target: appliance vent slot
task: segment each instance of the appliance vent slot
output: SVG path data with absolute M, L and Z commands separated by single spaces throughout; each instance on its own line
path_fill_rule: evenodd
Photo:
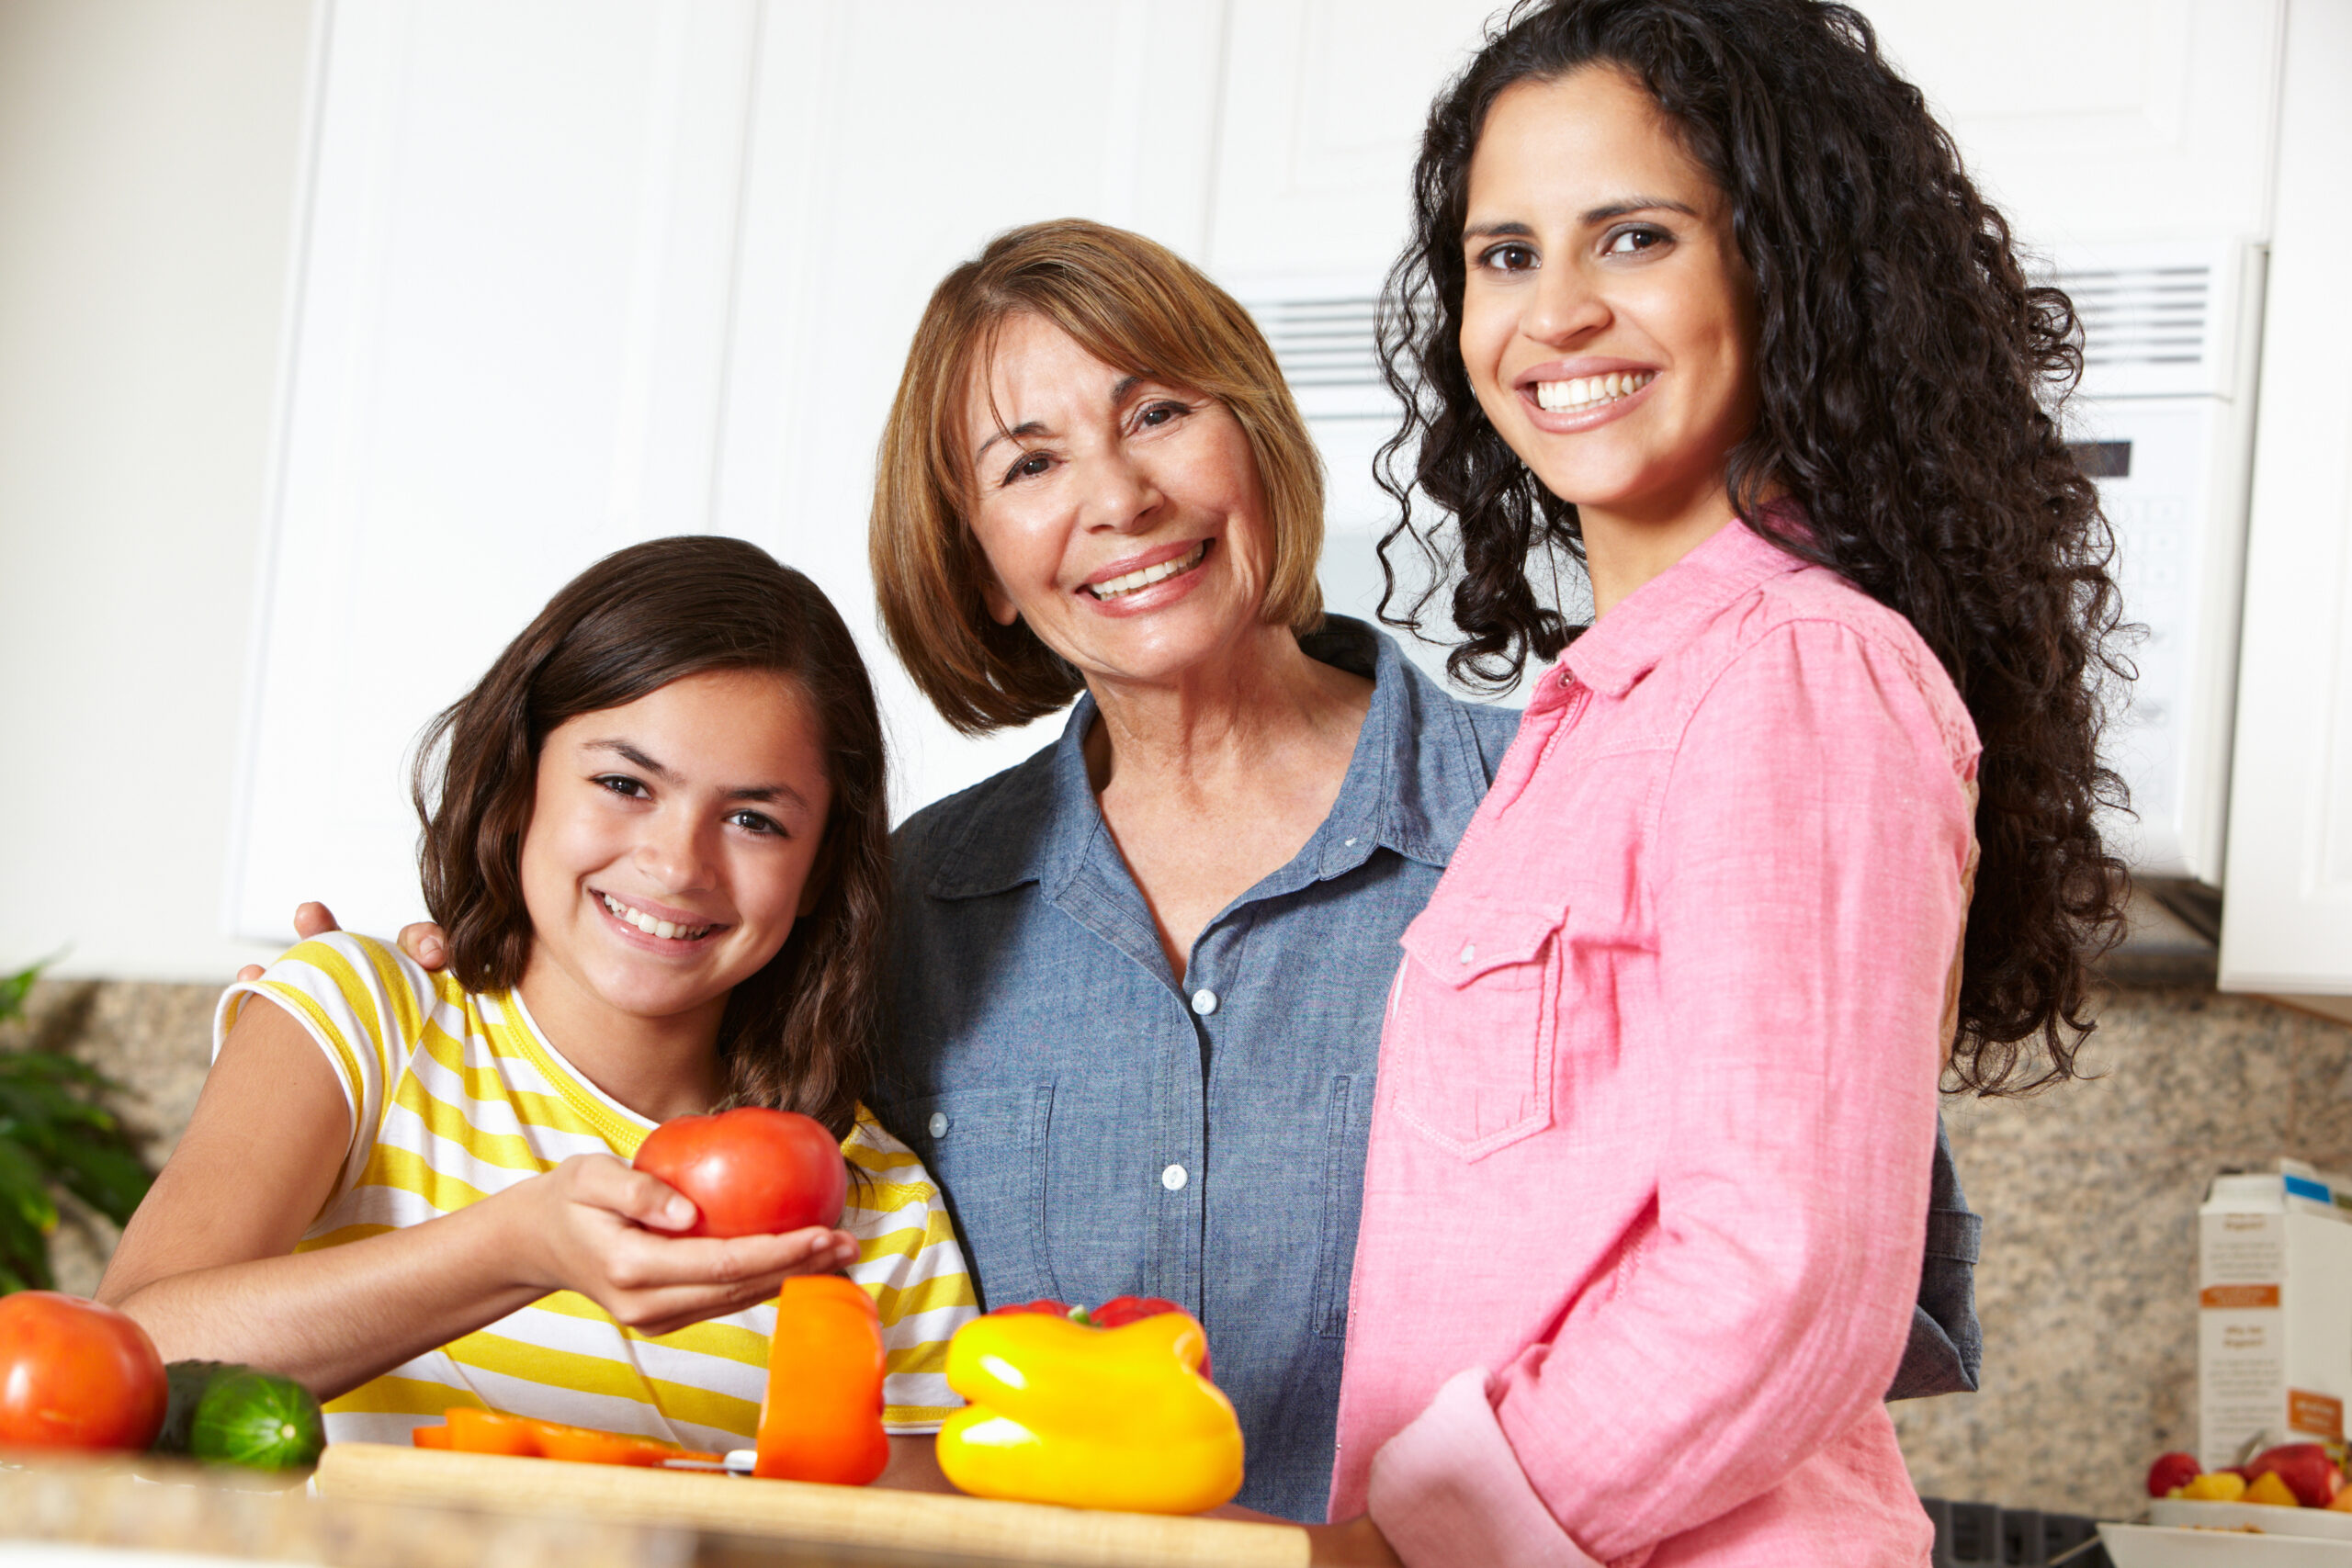
M 2071 297 L 2084 327 L 2086 367 L 2199 366 L 2209 354 L 2213 278 L 2211 265 L 2194 265 L 2091 267 L 2060 272 L 2051 280 Z
M 1374 339 L 1378 298 L 1370 294 L 1261 300 L 1251 309 L 1292 388 L 1303 399 L 1313 390 L 1380 390 L 1383 387 Z

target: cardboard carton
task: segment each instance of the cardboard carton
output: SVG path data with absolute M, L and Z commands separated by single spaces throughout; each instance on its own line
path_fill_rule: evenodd
M 2276 1173 L 2222 1175 L 2214 1179 L 2199 1210 L 2199 1462 L 2209 1470 L 2233 1466 L 2251 1441 L 2343 1440 L 2346 1401 L 2352 1400 L 2352 1183 L 2299 1161 L 2281 1159 Z

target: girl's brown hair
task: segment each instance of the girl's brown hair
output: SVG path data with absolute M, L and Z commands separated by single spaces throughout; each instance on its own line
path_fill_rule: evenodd
M 822 890 L 773 960 L 731 992 L 717 1042 L 729 1080 L 726 1102 L 799 1110 L 845 1137 L 871 1077 L 879 1032 L 879 961 L 888 912 L 888 814 L 883 738 L 873 687 L 850 633 L 833 606 L 808 579 L 740 539 L 690 535 L 646 542 L 608 555 L 561 589 L 468 694 L 439 715 L 424 734 L 414 770 L 412 795 L 424 827 L 419 853 L 426 907 L 447 935 L 450 974 L 473 992 L 502 992 L 521 981 L 533 942 L 520 879 L 520 854 L 532 813 L 539 750 L 549 731 L 579 715 L 626 705 L 684 676 L 719 670 L 769 671 L 797 684 L 820 726 L 832 798 L 813 876 Z
M 968 735 L 1027 722 L 1066 705 L 1083 687 L 1080 674 L 1023 624 L 998 625 L 981 594 L 989 571 L 966 521 L 975 487 L 963 428 L 974 371 L 988 363 L 1002 322 L 1023 312 L 1051 322 L 1105 365 L 1216 398 L 1240 423 L 1254 455 L 1267 502 L 1274 560 L 1261 616 L 1302 634 L 1318 626 L 1323 613 L 1316 571 L 1322 543 L 1323 480 L 1318 457 L 1270 347 L 1245 309 L 1196 268 L 1144 236 L 1090 221 L 1063 219 L 1009 231 L 941 281 L 919 324 L 880 446 L 868 548 L 888 638 L 915 682 L 949 723 Z

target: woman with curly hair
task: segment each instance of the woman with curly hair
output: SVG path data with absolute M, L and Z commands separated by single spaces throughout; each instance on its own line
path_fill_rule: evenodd
M 1459 569 L 1455 672 L 1507 685 L 1543 660 L 1523 725 L 1426 910 L 1412 922 L 1386 1014 L 1357 1256 L 1328 1555 L 1411 1562 L 1924 1564 L 1931 1541 L 1880 1396 L 1902 1350 L 1921 1262 L 1939 1073 L 1976 1093 L 2014 1093 L 2066 1076 L 2089 1021 L 2087 962 L 2117 931 L 2125 879 L 2093 816 L 2120 787 L 2097 762 L 2098 693 L 2116 618 L 2106 525 L 2050 412 L 2080 364 L 2069 302 L 2024 280 L 2005 222 L 1968 181 L 1952 143 L 1850 8 L 1807 0 L 1559 0 L 1517 13 L 1434 107 L 1415 175 L 1415 235 L 1396 271 L 1383 353 L 1410 412 L 1386 458 L 1405 538 Z M 1530 582 L 1532 559 L 1581 561 L 1595 615 L 1573 628 Z

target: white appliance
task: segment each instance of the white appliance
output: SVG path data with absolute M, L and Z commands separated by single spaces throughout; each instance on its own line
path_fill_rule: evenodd
M 2133 816 L 2110 818 L 2104 828 L 2139 874 L 2222 884 L 2264 253 L 2231 241 L 2112 245 L 2056 253 L 2048 278 L 2072 297 L 2085 329 L 2086 375 L 2065 411 L 2067 436 L 2098 485 L 2117 541 L 2114 569 L 2127 620 L 2146 627 L 2144 638 L 2127 649 L 2138 679 L 2114 695 L 2105 756 L 2129 784 Z

